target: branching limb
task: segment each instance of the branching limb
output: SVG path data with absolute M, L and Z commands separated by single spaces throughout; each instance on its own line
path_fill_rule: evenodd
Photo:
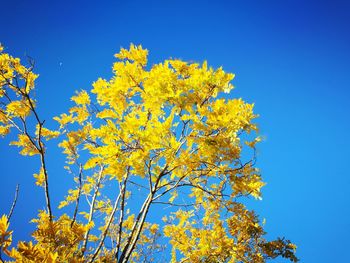
M 150 192 L 144 202 L 140 210 L 136 220 L 133 225 L 131 233 L 129 234 L 127 242 L 119 259 L 118 262 L 123 263 L 124 263 L 128 262 L 130 256 L 135 247 L 140 235 L 147 215 L 154 196 L 158 188 L 157 188 L 161 178 L 165 175 L 169 173 L 168 169 L 168 165 L 165 165 L 163 169 L 158 176 L 156 180 L 152 189 L 150 189 Z
M 89 261 L 90 263 L 94 261 L 98 254 L 101 249 L 106 237 L 111 224 L 114 218 L 115 213 L 117 209 L 120 198 L 122 193 L 120 192 L 116 200 L 115 201 L 112 211 L 109 217 L 105 228 L 100 239 L 100 241 L 92 256 L 91 260 Z
M 46 203 L 46 207 L 49 215 L 50 221 L 52 221 L 52 212 L 49 191 L 48 175 L 47 173 L 45 157 L 45 151 L 44 146 L 42 142 L 42 135 L 41 133 L 43 125 L 45 121 L 41 121 L 33 103 L 28 91 L 27 87 L 28 83 L 27 78 L 25 81 L 25 85 L 24 89 L 20 88 L 16 77 L 15 79 L 16 85 L 12 83 L 7 79 L 5 78 L 7 85 L 11 86 L 14 89 L 22 96 L 22 98 L 26 100 L 28 104 L 25 106 L 28 106 L 30 110 L 34 115 L 36 121 L 39 126 L 38 133 L 36 139 L 37 143 L 29 133 L 27 127 L 27 122 L 25 118 L 21 117 L 20 118 L 24 128 L 22 131 L 27 137 L 31 143 L 37 150 L 40 155 L 41 165 L 44 175 L 44 187 Z M 30 62 L 31 66 L 28 70 L 28 72 L 32 71 L 34 66 L 34 62 Z M 8 95 L 7 98 L 11 101 Z M 19 127 L 18 129 L 20 132 L 21 130 Z

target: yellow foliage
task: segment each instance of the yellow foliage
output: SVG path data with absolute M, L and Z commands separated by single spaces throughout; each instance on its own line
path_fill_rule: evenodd
M 143 49 L 141 45 L 137 46 L 131 44 L 129 50 L 122 48 L 119 53 L 114 56 L 122 60 L 124 60 L 125 59 L 134 61 L 144 66 L 147 64 L 147 59 L 148 51 L 144 49 Z
M 2 249 L 6 252 L 8 252 L 8 247 L 11 245 L 12 241 L 12 231 L 9 231 L 8 229 L 9 225 L 8 218 L 6 215 L 2 215 L 2 216 L 0 219 L 0 249 Z
M 6 111 L 9 116 L 14 117 L 20 117 L 24 118 L 28 116 L 30 114 L 31 110 L 31 109 L 28 104 L 24 101 L 11 101 L 7 106 L 7 107 Z
M 0 136 L 4 136 L 8 134 L 10 130 L 10 126 L 8 125 L 4 126 L 0 126 Z
M 28 137 L 28 135 L 24 134 L 19 134 L 18 137 L 18 141 L 13 141 L 9 144 L 11 145 L 15 145 L 22 148 L 19 154 L 31 156 L 38 154 L 39 154 L 39 152 L 35 145 L 33 144 L 33 140 Z
M 37 225 L 31 242 L 20 241 L 11 251 L 12 231 L 8 231 L 8 221 L 5 215 L 0 220 L 0 245 L 5 254 L 17 262 L 117 262 L 152 262 L 152 255 L 165 249 L 158 238 L 168 238 L 171 251 L 171 262 L 265 262 L 266 258 L 285 257 L 296 263 L 295 251 L 296 246 L 287 240 L 281 239 L 266 241 L 263 227 L 255 213 L 236 201 L 241 197 L 249 195 L 261 200 L 261 189 L 264 185 L 258 169 L 254 167 L 256 143 L 260 141 L 254 119 L 258 117 L 254 112 L 254 106 L 240 98 L 230 98 L 227 94 L 234 88 L 231 82 L 235 75 L 220 68 L 216 69 L 209 67 L 206 61 L 202 64 L 185 62 L 178 59 L 170 59 L 147 67 L 148 51 L 140 46 L 131 44 L 129 49 L 121 49 L 113 66 L 113 75 L 110 80 L 100 78 L 94 82 L 91 92 L 84 90 L 76 93 L 71 99 L 74 105 L 68 111 L 54 118 L 59 124 L 58 131 L 45 128 L 35 109 L 35 101 L 32 97 L 36 75 L 18 59 L 6 54 L 0 45 L 0 69 L 3 73 L 0 77 L 0 99 L 11 98 L 0 109 L 0 135 L 4 136 L 12 129 L 18 132 L 18 140 L 10 143 L 21 148 L 20 154 L 32 156 L 39 154 L 42 167 L 46 166 L 46 148 L 43 141 L 65 136 L 59 144 L 66 156 L 67 163 L 66 170 L 73 178 L 75 184 L 57 207 L 73 206 L 72 215 L 53 216 L 49 201 L 48 176 L 43 167 L 34 177 L 37 185 L 44 187 L 47 211 L 40 211 L 38 217 L 31 221 Z M 163 225 L 147 222 L 149 210 L 163 220 Z M 165 209 L 154 209 L 158 204 L 172 207 L 170 215 L 164 216 Z M 13 85 L 22 79 L 26 85 Z M 26 119 L 34 120 L 36 127 L 27 128 L 33 122 Z M 252 151 L 251 157 L 245 150 Z
M 45 181 L 45 176 L 43 168 L 41 168 L 39 173 L 37 174 L 35 174 L 33 175 L 36 180 L 35 184 L 39 186 L 44 187 Z
M 36 127 L 36 129 L 35 133 L 38 137 L 40 131 L 40 135 L 47 139 L 47 140 L 57 138 L 60 134 L 60 132 L 58 131 L 54 131 L 47 129 L 49 128 L 42 127 L 38 124 Z
M 71 100 L 75 102 L 78 105 L 86 105 L 90 104 L 90 98 L 88 93 L 84 90 L 81 90 L 83 91 L 77 93 L 77 95 L 72 97 Z

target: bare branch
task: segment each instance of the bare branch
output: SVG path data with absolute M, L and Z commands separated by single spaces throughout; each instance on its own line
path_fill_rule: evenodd
M 153 204 L 162 204 L 171 206 L 182 207 L 189 207 L 199 205 L 202 203 L 198 203 L 184 204 L 179 204 L 167 202 L 157 201 L 153 201 Z
M 16 187 L 14 198 L 12 205 L 7 217 L 7 222 L 9 222 L 13 213 L 15 207 L 17 202 L 19 191 L 19 184 L 17 184 Z
M 76 203 L 75 207 L 71 224 L 71 227 L 73 227 L 74 223 L 75 223 L 78 210 L 81 195 L 82 187 L 82 164 L 79 164 L 79 168 L 78 183 L 79 183 L 78 194 L 76 201 Z
M 114 218 L 114 215 L 117 209 L 120 198 L 122 193 L 120 192 L 116 200 L 115 201 L 112 211 L 109 217 L 105 228 L 100 239 L 100 241 L 92 256 L 91 260 L 89 261 L 90 263 L 94 261 L 98 254 L 100 250 L 101 249 L 106 237 L 111 224 Z
M 126 189 L 126 185 L 130 170 L 130 167 L 128 167 L 127 172 L 127 176 L 123 184 L 120 189 L 120 193 L 122 194 L 122 198 L 120 212 L 119 220 L 118 225 L 118 230 L 117 245 L 115 251 L 115 255 L 118 260 L 118 255 L 120 250 L 122 233 L 123 222 L 124 218 L 125 200 Z
M 97 181 L 95 186 L 95 190 L 93 195 L 90 207 L 89 215 L 88 220 L 88 224 L 90 224 L 93 218 L 93 214 L 94 214 L 96 200 L 99 190 L 103 173 L 104 167 L 101 167 L 99 172 Z M 81 251 L 82 251 L 82 256 L 85 253 L 89 236 L 90 230 L 91 229 L 88 229 L 85 234 L 84 237 L 84 239 Z

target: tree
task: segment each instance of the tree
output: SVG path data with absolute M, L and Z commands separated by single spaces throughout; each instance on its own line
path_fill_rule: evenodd
M 228 99 L 222 93 L 228 93 L 234 88 L 230 82 L 235 76 L 220 69 L 208 68 L 206 61 L 202 65 L 171 59 L 147 68 L 148 51 L 139 46 L 131 45 L 129 50 L 121 49 L 113 66 L 113 76 L 109 81 L 101 78 L 94 82 L 90 93 L 82 89 L 71 98 L 74 105 L 68 112 L 54 118 L 60 126 L 55 129 L 48 129 L 36 110 L 36 102 L 33 96 L 36 77 L 33 60 L 29 60 L 29 66 L 22 65 L 19 59 L 0 51 L 0 95 L 1 99 L 0 120 L 0 134 L 4 136 L 11 131 L 17 134 L 18 139 L 10 143 L 19 147 L 22 155 L 37 156 L 40 161 L 40 170 L 34 175 L 37 185 L 43 188 L 46 206 L 33 221 L 37 225 L 30 242 L 20 241 L 16 246 L 12 246 L 12 230 L 8 230 L 11 214 L 3 215 L 0 221 L 0 243 L 2 254 L 19 262 L 152 262 L 160 261 L 183 262 L 263 262 L 267 259 L 282 256 L 296 263 L 295 246 L 289 240 L 281 239 L 266 241 L 263 226 L 256 214 L 248 209 L 242 202 L 248 195 L 260 199 L 260 189 L 264 184 L 255 163 L 255 146 L 259 139 L 252 106 L 241 99 Z M 70 215 L 60 213 L 54 214 L 50 199 L 49 176 L 47 170 L 46 141 L 61 137 L 59 145 L 66 156 L 67 164 L 65 168 L 74 181 L 73 187 L 58 207 L 66 210 Z M 146 221 L 151 209 L 160 220 Z M 159 206 L 167 206 L 169 214 L 159 214 Z M 250 150 L 250 156 L 245 161 L 242 152 Z M 171 256 L 161 256 L 171 251 Z

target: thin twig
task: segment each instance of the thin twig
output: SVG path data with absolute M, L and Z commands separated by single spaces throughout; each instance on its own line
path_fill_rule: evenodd
M 17 184 L 16 187 L 14 199 L 12 204 L 11 208 L 7 217 L 7 222 L 9 223 L 10 220 L 12 215 L 17 202 L 19 191 L 19 184 Z
M 76 200 L 76 204 L 74 212 L 73 217 L 71 224 L 71 228 L 72 228 L 76 220 L 76 218 L 78 210 L 81 194 L 82 188 L 82 164 L 79 164 L 79 173 L 78 178 L 79 182 L 78 195 Z

